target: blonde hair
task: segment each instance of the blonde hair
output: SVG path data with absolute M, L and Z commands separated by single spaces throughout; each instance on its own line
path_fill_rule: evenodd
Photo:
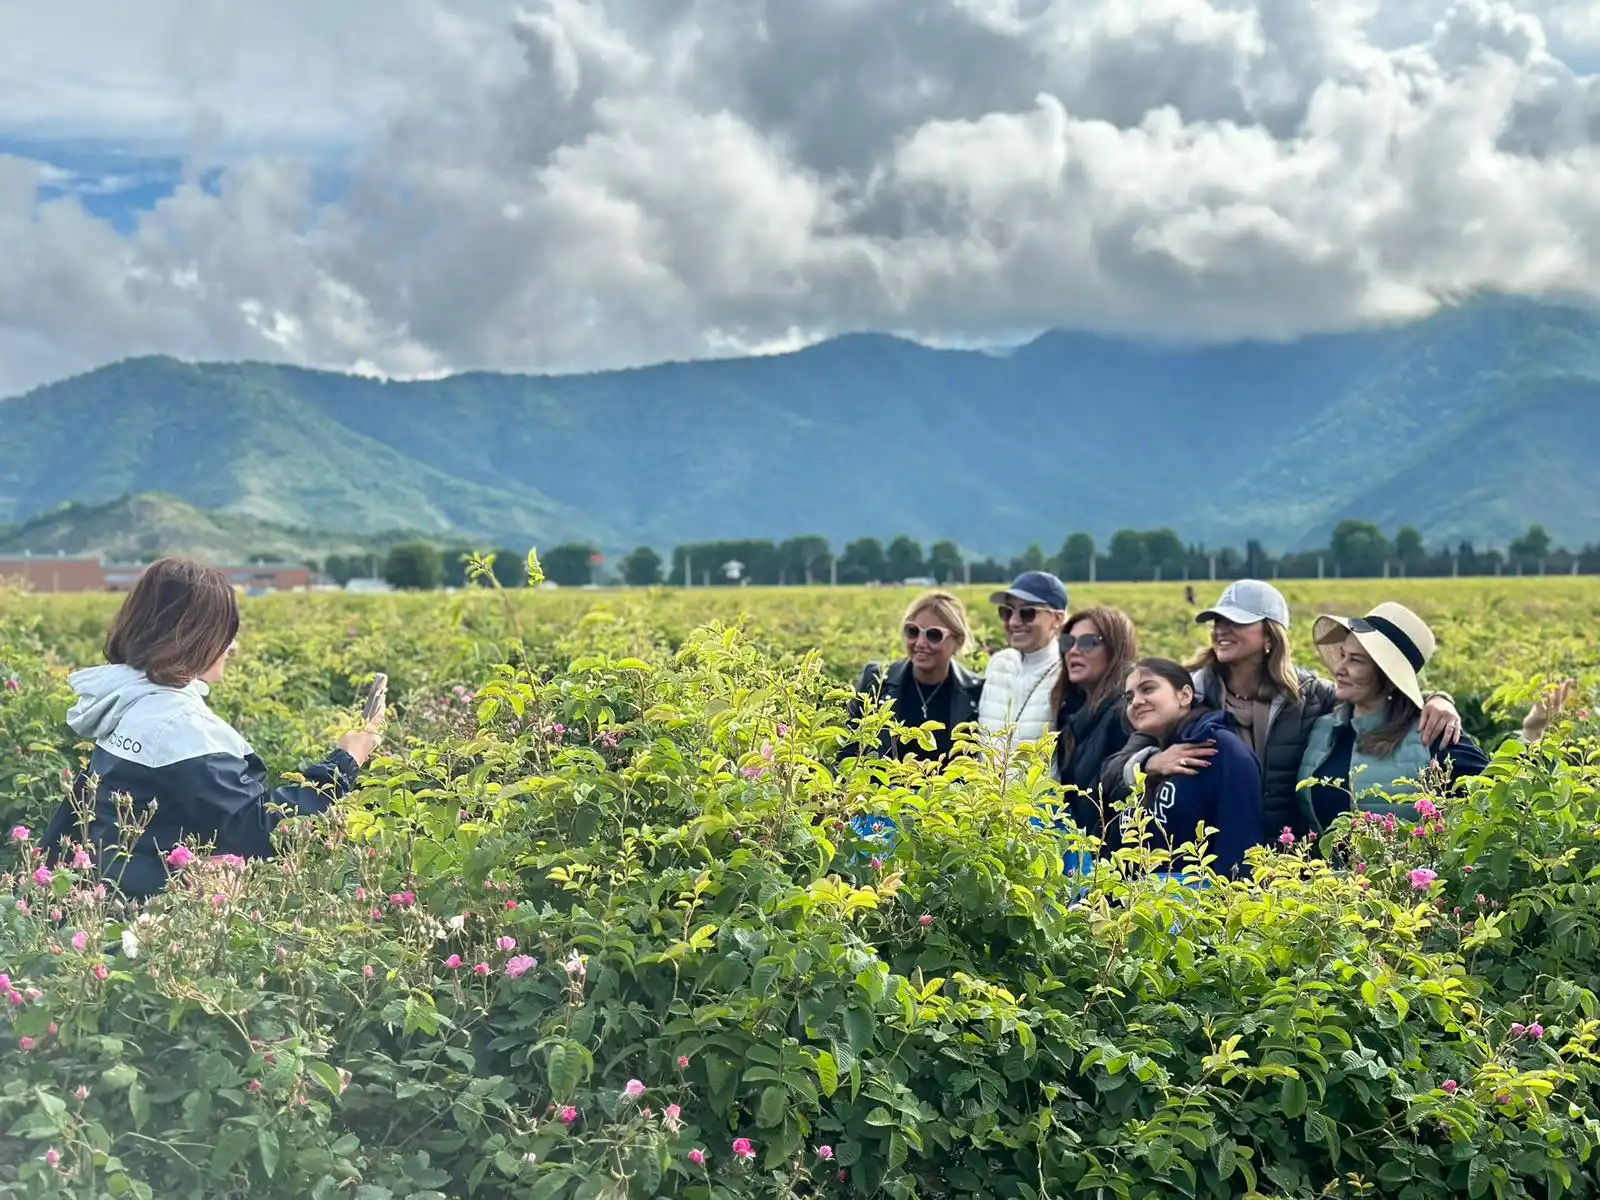
M 918 614 L 924 611 L 931 611 L 941 624 L 951 632 L 958 652 L 970 641 L 971 635 L 966 610 L 961 600 L 953 594 L 940 590 L 933 590 L 918 596 L 906 609 L 901 623 L 911 623 Z
M 1299 707 L 1303 699 L 1298 672 L 1293 664 L 1288 632 L 1285 627 L 1268 617 L 1261 622 L 1267 634 L 1268 645 L 1260 699 L 1268 702 L 1281 694 L 1290 706 Z M 1227 678 L 1227 667 L 1218 661 L 1214 647 L 1208 645 L 1188 665 L 1191 670 L 1208 669 L 1226 684 Z

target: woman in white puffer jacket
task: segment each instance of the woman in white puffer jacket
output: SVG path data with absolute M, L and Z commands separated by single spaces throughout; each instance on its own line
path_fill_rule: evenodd
M 986 671 L 979 706 L 979 725 L 992 752 L 1008 754 L 1022 743 L 1034 741 L 1053 728 L 1056 714 L 1051 698 L 1063 663 L 1059 640 L 1067 615 L 1068 593 L 1063 581 L 1046 571 L 1026 571 L 1008 588 L 993 595 L 1010 644 L 991 658 Z

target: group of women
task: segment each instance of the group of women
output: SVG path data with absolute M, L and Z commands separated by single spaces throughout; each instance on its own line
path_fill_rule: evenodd
M 1029 571 L 992 598 L 1008 639 L 979 678 L 956 659 L 972 638 L 962 601 L 945 591 L 928 592 L 910 604 L 902 628 L 906 656 L 884 668 L 870 663 L 861 677 L 855 718 L 873 693 L 890 703 L 901 726 L 925 727 L 932 746 L 882 735 L 881 754 L 948 757 L 956 728 L 975 722 L 985 752 L 1008 762 L 1019 746 L 1055 733 L 1053 768 L 1072 822 L 1111 848 L 1121 843 L 1122 801 L 1145 775 L 1145 803 L 1157 841 L 1177 849 L 1206 829 L 1218 871 L 1238 872 L 1248 848 L 1267 839 L 1322 830 L 1342 811 L 1371 804 L 1373 793 L 1399 795 L 1435 764 L 1453 780 L 1486 766 L 1447 695 L 1423 693 L 1418 678 L 1436 647 L 1428 625 L 1401 604 L 1382 604 L 1362 618 L 1320 616 L 1311 637 L 1333 680 L 1292 664 L 1288 605 L 1274 587 L 1252 579 L 1233 584 L 1197 621 L 1210 627 L 1210 644 L 1191 666 L 1139 655 L 1137 630 L 1126 614 L 1103 605 L 1069 615 L 1067 587 L 1051 573 Z M 187 853 L 181 842 L 198 838 L 220 854 L 269 857 L 273 830 L 285 813 L 319 813 L 351 789 L 381 739 L 382 711 L 303 773 L 304 781 L 269 790 L 266 767 L 243 737 L 205 704 L 207 689 L 221 680 L 240 628 L 236 592 L 224 574 L 194 562 L 166 558 L 146 569 L 123 605 L 106 640 L 107 663 L 72 675 L 78 698 L 66 720 L 95 750 L 42 840 L 49 862 L 92 860 L 100 874 L 137 899 L 159 891 Z
M 1419 678 L 1436 646 L 1426 622 L 1401 604 L 1384 603 L 1362 617 L 1319 616 L 1311 640 L 1333 679 L 1293 664 L 1288 603 L 1272 584 L 1239 580 L 1195 620 L 1209 627 L 1210 642 L 1190 665 L 1139 654 L 1137 630 L 1126 613 L 1102 605 L 1069 614 L 1066 585 L 1048 572 L 1033 571 L 991 596 L 1009 643 L 992 657 L 981 680 L 955 658 L 973 640 L 964 605 L 948 591 L 926 592 L 911 603 L 902 622 L 906 657 L 886 667 L 867 665 L 852 713 L 859 720 L 867 696 L 880 695 L 906 727 L 938 722 L 931 751 L 914 741 L 881 738 L 879 752 L 898 757 L 947 758 L 955 726 L 975 719 L 984 753 L 1004 757 L 1052 732 L 1056 734 L 1053 767 L 1073 823 L 1112 850 L 1123 841 L 1125 803 L 1143 773 L 1151 842 L 1170 851 L 1203 840 L 1218 873 L 1239 873 L 1252 845 L 1322 831 L 1341 811 L 1397 808 L 1428 771 L 1442 773 L 1448 783 L 1483 770 L 1487 756 L 1464 732 L 1450 696 L 1422 691 Z

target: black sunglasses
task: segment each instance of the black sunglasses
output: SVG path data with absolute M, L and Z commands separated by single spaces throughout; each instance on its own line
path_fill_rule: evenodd
M 999 605 L 997 611 L 1002 623 L 1008 622 L 1014 614 L 1023 624 L 1032 624 L 1041 609 L 1033 606 L 1014 607 L 1010 605 Z
M 1091 653 L 1106 643 L 1103 636 L 1096 634 L 1082 634 L 1074 636 L 1068 636 L 1061 639 L 1062 653 L 1069 653 L 1075 648 L 1084 653 Z
M 908 621 L 904 626 L 903 631 L 905 639 L 909 642 L 914 642 L 920 637 L 925 639 L 930 646 L 939 646 L 948 634 L 944 629 L 937 627 L 924 628 Z

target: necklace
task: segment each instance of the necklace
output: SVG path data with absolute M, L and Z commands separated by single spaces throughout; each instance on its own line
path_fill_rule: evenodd
M 913 675 L 912 680 L 917 692 L 924 723 L 929 719 L 929 706 L 933 699 L 937 698 L 941 690 L 949 680 L 949 674 L 938 684 L 934 686 L 931 694 L 925 694 L 919 681 Z

